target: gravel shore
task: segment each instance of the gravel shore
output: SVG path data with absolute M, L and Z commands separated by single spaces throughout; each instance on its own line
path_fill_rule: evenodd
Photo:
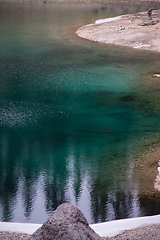
M 114 237 L 109 237 L 103 239 L 107 240 L 124 240 L 122 239 L 129 240 L 159 240 L 160 238 L 160 225 L 150 225 L 152 226 L 148 226 L 126 231 L 125 232 Z
M 152 18 L 150 21 L 148 18 L 147 12 L 143 12 L 134 14 L 130 14 L 121 16 L 115 20 L 110 21 L 110 19 L 106 19 L 106 22 L 102 22 L 104 21 L 103 19 L 99 25 L 98 20 L 96 23 L 87 25 L 77 30 L 77 33 L 79 37 L 89 40 L 101 43 L 111 44 L 130 47 L 138 49 L 152 50 L 153 51 L 160 52 L 160 40 L 159 42 L 160 34 L 160 10 L 154 10 L 152 14 Z
M 18 233 L 10 232 L 6 232 L 2 231 L 4 232 L 0 232 L 0 240 L 3 240 L 1 239 L 6 240 L 23 240 L 21 239 L 26 240 L 30 239 L 30 237 L 31 235 L 23 233 Z
M 106 237 L 101 239 L 106 240 L 143 240 L 159 240 L 160 238 L 160 224 L 158 225 L 153 225 L 139 228 L 131 230 L 128 230 L 123 233 L 118 235 L 114 237 Z M 29 240 L 31 236 L 32 235 L 19 233 L 9 232 L 0 232 L 0 239 L 7 240 Z

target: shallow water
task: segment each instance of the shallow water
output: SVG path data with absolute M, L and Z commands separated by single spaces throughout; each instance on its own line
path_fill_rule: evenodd
M 116 219 L 141 216 L 160 213 L 160 206 L 155 209 L 154 202 L 148 211 L 143 205 L 138 194 L 138 182 L 134 182 L 132 178 L 133 166 L 133 156 L 140 151 L 139 147 L 144 137 L 148 139 L 158 133 L 160 128 L 159 117 L 159 108 L 160 104 L 158 83 L 150 82 L 150 75 L 159 68 L 160 56 L 153 53 L 135 51 L 128 49 L 101 45 L 80 39 L 73 33 L 78 27 L 101 18 L 114 16 L 148 9 L 149 5 L 126 6 L 114 5 L 104 6 L 39 4 L 20 3 L 10 4 L 0 3 L 0 71 L 0 99 L 1 103 L 0 108 L 0 221 L 32 222 L 43 223 L 49 215 L 60 203 L 67 202 L 74 204 L 82 210 L 89 223 L 93 223 Z

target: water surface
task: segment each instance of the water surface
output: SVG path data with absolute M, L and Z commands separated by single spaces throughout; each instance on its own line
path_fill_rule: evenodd
M 158 133 L 160 128 L 159 117 L 159 108 L 160 104 L 159 93 L 159 87 L 151 86 L 148 75 L 158 68 L 160 58 L 158 54 L 128 50 L 112 46 L 105 46 L 80 39 L 73 33 L 77 28 L 100 18 L 109 17 L 148 9 L 149 5 L 132 5 L 128 6 L 116 5 L 94 6 L 82 5 L 64 5 L 29 3 L 16 3 L 12 4 L 0 3 L 0 73 L 0 179 L 0 221 L 32 222 L 43 223 L 52 211 L 63 202 L 68 202 L 74 204 L 82 210 L 89 223 L 94 223 L 116 219 L 141 216 L 160 213 L 160 207 L 155 208 L 153 201 L 150 213 L 143 205 L 138 194 L 138 183 L 132 180 L 133 160 L 135 152 L 139 152 L 139 145 L 144 137 L 148 139 Z

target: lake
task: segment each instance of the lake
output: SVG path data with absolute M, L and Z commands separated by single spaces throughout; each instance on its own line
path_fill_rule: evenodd
M 95 223 L 118 219 L 156 214 L 160 213 L 160 207 L 157 203 L 159 198 L 159 193 L 155 192 L 153 200 L 148 203 L 140 190 L 140 172 L 135 178 L 134 171 L 136 157 L 144 156 L 144 146 L 154 140 L 159 141 L 160 121 L 160 99 L 159 94 L 160 88 L 158 80 L 152 79 L 152 74 L 159 69 L 160 55 L 155 53 L 96 43 L 81 39 L 75 34 L 76 29 L 86 24 L 91 23 L 98 19 L 147 10 L 153 3 L 137 4 L 111 4 L 105 5 L 34 3 L 6 3 L 0 2 L 0 98 L 0 221 L 43 223 L 48 217 L 61 203 L 68 202 L 74 204 L 83 212 L 89 223 Z M 159 8 L 156 2 L 154 8 Z

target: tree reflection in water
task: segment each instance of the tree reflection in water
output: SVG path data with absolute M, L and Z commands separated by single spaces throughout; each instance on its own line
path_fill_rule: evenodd
M 0 16 L 1 20 L 0 31 L 1 35 L 0 42 L 0 68 L 1 72 L 0 91 L 1 104 L 0 109 L 0 221 L 34 222 L 43 223 L 54 209 L 63 202 L 69 202 L 79 207 L 85 215 L 89 223 L 145 215 L 147 211 L 156 213 L 160 212 L 160 207 L 154 208 L 154 200 L 152 204 L 152 211 L 145 206 L 142 196 L 138 197 L 138 181 L 132 181 L 132 174 L 134 166 L 133 153 L 137 142 L 148 130 L 152 133 L 159 130 L 159 114 L 157 110 L 160 103 L 157 99 L 156 106 L 152 101 L 153 97 L 149 88 L 146 90 L 140 76 L 150 68 L 150 55 L 141 56 L 136 53 L 132 56 L 116 48 L 97 46 L 85 43 L 70 36 L 64 29 L 68 29 L 86 24 L 100 18 L 115 16 L 121 14 L 143 10 L 149 8 L 148 4 L 125 7 L 120 5 L 110 5 L 106 7 L 86 6 L 61 7 L 45 4 L 13 4 L 12 8 L 5 3 L 0 3 Z M 123 68 L 117 67 L 120 63 Z

